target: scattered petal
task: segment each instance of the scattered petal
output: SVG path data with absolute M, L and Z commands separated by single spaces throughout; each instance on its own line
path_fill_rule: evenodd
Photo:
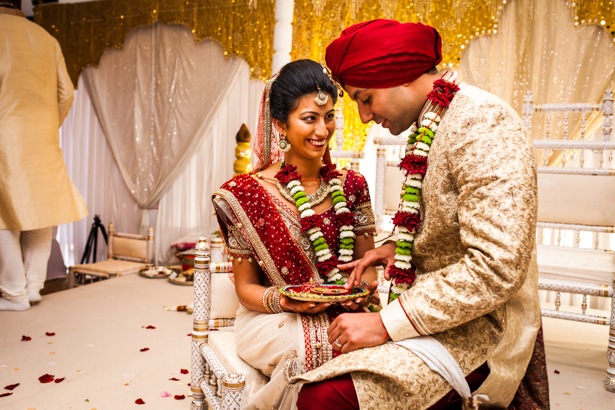
M 121 375 L 125 378 L 130 378 L 135 376 L 135 374 L 128 373 Z
M 555 374 L 560 374 L 560 371 L 556 369 L 554 371 Z
M 135 403 L 141 405 L 146 403 L 140 398 L 136 400 Z
M 13 392 L 9 392 L 9 393 L 0 394 L 0 397 L 5 397 L 9 396 L 13 394 Z
M 59 378 L 55 379 L 55 383 L 59 383 L 63 381 L 64 379 L 65 381 L 65 377 L 61 378 Z
M 563 392 L 565 393 L 563 394 L 570 395 L 570 393 L 568 392 Z
M 169 393 L 165 391 L 161 393 L 160 392 L 160 396 L 164 398 L 173 396 Z
M 185 395 L 175 395 L 174 398 L 176 400 L 183 400 L 185 399 Z
M 51 365 L 55 365 L 57 363 L 53 362 L 50 362 L 47 364 Z
M 178 381 L 181 380 L 174 377 L 172 378 L 168 379 L 174 381 Z
M 30 341 L 31 339 L 31 337 L 23 335 L 22 334 L 22 339 L 20 340 L 25 341 Z
M 130 383 L 125 383 L 125 386 L 128 386 L 129 384 Z
M 46 332 L 46 336 L 50 336 L 51 338 L 51 336 L 55 336 L 55 332 Z
M 49 383 L 54 381 L 54 375 L 46 374 L 40 377 L 39 378 L 40 383 Z
M 48 354 L 55 354 L 58 352 L 53 351 L 55 352 L 51 352 Z
M 191 383 L 188 383 L 187 386 L 191 386 Z
M 19 370 L 19 368 L 15 368 L 14 370 Z
M 192 333 L 190 333 L 186 335 L 190 337 L 191 335 L 192 337 Z
M 89 399 L 85 399 L 85 402 L 89 402 Z
M 157 328 L 151 325 L 149 325 L 145 328 L 148 329 L 155 329 Z
M 8 366 L 4 365 L 0 365 L 0 368 L 5 368 Z
M 140 348 L 140 352 L 144 352 L 150 350 L 150 349 L 146 347 L 141 349 Z
M 180 372 L 182 374 L 187 374 L 190 372 L 186 369 L 181 369 Z
M 48 344 L 53 344 L 53 342 L 48 342 Z
M 179 385 L 184 386 L 184 384 L 180 382 L 179 384 L 178 382 Z
M 86 346 L 91 347 L 95 346 L 93 345 L 95 344 L 89 344 Z
M 16 384 L 9 385 L 4 387 L 4 389 L 9 390 L 14 390 L 18 385 L 19 387 L 20 383 L 16 383 Z
M 577 388 L 583 390 L 587 388 L 584 386 L 576 386 Z

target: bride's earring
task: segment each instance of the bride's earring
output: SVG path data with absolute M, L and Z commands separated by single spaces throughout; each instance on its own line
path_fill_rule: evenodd
M 291 145 L 286 139 L 285 134 L 281 134 L 280 137 L 280 141 L 278 145 L 278 148 L 280 151 L 285 153 L 289 151 L 291 147 Z

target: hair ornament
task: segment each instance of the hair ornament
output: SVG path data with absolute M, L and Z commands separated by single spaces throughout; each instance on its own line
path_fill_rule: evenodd
M 318 93 L 314 100 L 317 105 L 322 106 L 326 105 L 329 99 L 329 95 L 326 94 L 322 91 L 317 82 Z

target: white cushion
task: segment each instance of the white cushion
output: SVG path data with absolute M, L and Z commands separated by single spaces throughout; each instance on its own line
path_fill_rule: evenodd
M 239 301 L 236 293 L 235 286 L 229 277 L 227 273 L 212 273 L 211 278 L 212 284 L 211 291 L 211 304 L 210 319 L 232 318 L 236 318 L 236 313 L 239 308 Z
M 400 201 L 400 194 L 405 178 L 401 170 L 397 167 L 386 167 L 384 197 L 384 206 L 385 210 L 390 210 L 397 211 Z
M 538 221 L 545 222 L 602 226 L 615 226 L 615 176 L 575 175 L 549 174 L 538 174 Z
M 245 392 L 249 394 L 267 383 L 270 380 L 258 370 L 245 363 L 237 354 L 234 336 L 234 332 L 233 328 L 221 328 L 221 331 L 213 331 L 209 333 L 208 344 L 216 356 L 230 373 L 235 373 L 242 374 L 246 380 Z
M 110 275 L 115 275 L 119 276 L 136 273 L 142 268 L 148 266 L 144 263 L 142 263 L 120 260 L 108 259 L 108 260 L 87 264 L 76 265 L 71 267 L 75 272 L 107 277 Z
M 540 277 L 543 278 L 576 281 L 600 284 L 612 284 L 615 277 L 615 255 L 605 252 L 595 252 L 566 248 L 564 249 L 552 246 L 543 246 L 539 245 L 537 248 L 537 257 Z

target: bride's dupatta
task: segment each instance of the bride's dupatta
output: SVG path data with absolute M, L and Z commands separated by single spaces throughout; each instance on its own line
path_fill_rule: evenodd
M 248 175 L 240 175 L 225 184 L 215 192 L 214 197 L 218 196 L 226 201 L 232 212 L 229 216 L 226 209 L 224 215 L 217 213 L 222 235 L 227 243 L 229 238 L 227 225 L 221 218 L 230 218 L 248 241 L 253 255 L 273 286 L 299 285 L 312 280 L 316 283 L 322 283 L 323 281 L 316 268 L 288 229 L 283 219 L 268 193 L 254 178 Z

